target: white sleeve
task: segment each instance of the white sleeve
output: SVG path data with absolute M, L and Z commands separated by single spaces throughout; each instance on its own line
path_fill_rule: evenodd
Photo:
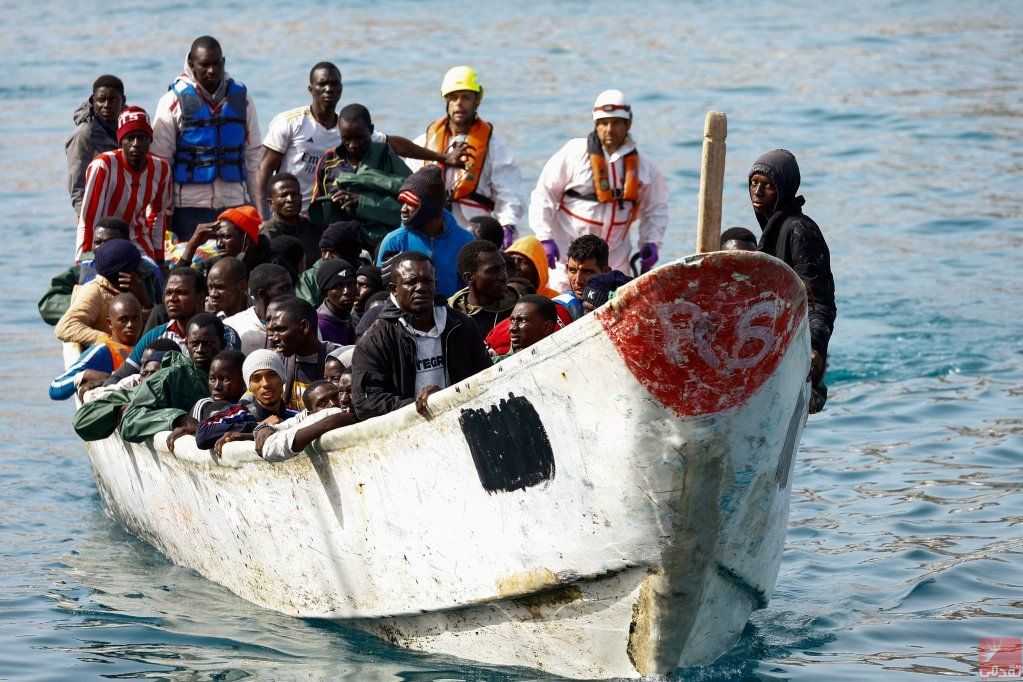
M 423 167 L 426 163 L 424 160 L 407 158 L 402 157 L 402 159 L 412 172 L 415 172 Z M 426 138 L 426 134 L 424 133 L 416 137 L 413 141 L 413 143 L 421 147 L 425 146 Z
M 247 173 L 247 185 L 250 201 L 254 201 L 256 194 L 255 190 L 257 173 L 261 156 L 262 140 L 257 113 L 251 98 L 247 96 L 247 116 L 246 127 L 247 137 L 245 157 L 245 162 Z
M 169 90 L 160 98 L 155 114 L 152 119 L 153 139 L 149 152 L 164 159 L 173 166 L 177 140 L 177 135 L 180 119 L 180 106 L 176 106 L 177 98 L 173 91 Z
M 641 163 L 645 163 L 649 174 L 649 180 L 643 184 L 640 191 L 639 230 L 639 246 L 651 242 L 655 243 L 660 250 L 663 245 L 663 240 L 668 224 L 668 192 L 664 176 L 655 165 L 641 153 L 640 157 Z
M 551 239 L 565 190 L 571 175 L 567 150 L 569 145 L 566 145 L 553 155 L 545 165 L 532 193 L 529 208 L 529 226 L 541 241 Z
M 269 125 L 268 130 L 262 141 L 262 146 L 280 154 L 285 154 L 291 143 L 293 136 L 293 132 L 289 123 L 289 111 L 281 113 L 274 117 Z
M 503 226 L 521 225 L 525 212 L 524 195 L 519 167 L 510 153 L 499 140 L 492 137 L 487 161 L 490 165 L 490 180 L 494 195 L 492 198 L 495 204 L 493 215 Z
M 264 443 L 262 452 L 264 461 L 283 461 L 301 454 L 293 450 L 294 439 L 299 429 L 316 423 L 329 416 L 343 412 L 338 408 L 328 408 L 311 415 L 304 410 L 294 417 L 272 427 L 275 431 Z

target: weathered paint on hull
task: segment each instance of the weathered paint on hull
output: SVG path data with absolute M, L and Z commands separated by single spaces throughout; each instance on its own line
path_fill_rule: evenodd
M 103 503 L 114 518 L 171 558 L 257 604 L 295 616 L 337 619 L 411 648 L 502 665 L 526 666 L 569 677 L 640 676 L 711 662 L 735 642 L 752 609 L 766 604 L 778 573 L 788 513 L 789 474 L 805 420 L 809 345 L 803 288 L 791 270 L 765 255 L 715 256 L 667 265 L 620 292 L 612 304 L 482 374 L 432 397 L 429 423 L 411 408 L 324 436 L 309 456 L 270 466 L 242 444 L 231 445 L 221 466 L 185 438 L 171 456 L 158 435 L 155 445 L 130 446 L 115 436 L 88 445 Z

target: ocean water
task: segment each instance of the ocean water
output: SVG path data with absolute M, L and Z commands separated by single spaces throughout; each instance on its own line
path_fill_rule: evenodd
M 0 680 L 123 679 L 220 680 L 258 679 L 511 680 L 538 676 L 404 651 L 335 625 L 290 619 L 252 606 L 132 538 L 104 515 L 83 449 L 70 428 L 71 404 L 49 402 L 45 385 L 61 370 L 59 347 L 34 308 L 48 281 L 73 255 L 74 218 L 65 187 L 64 139 L 72 130 L 71 114 L 99 73 L 113 72 L 125 80 L 130 102 L 150 109 L 179 70 L 191 38 L 206 32 L 221 38 L 232 74 L 251 88 L 264 127 L 275 113 L 307 102 L 306 75 L 313 62 L 328 58 L 343 68 L 346 101 L 367 104 L 379 130 L 412 138 L 443 111 L 437 87 L 446 68 L 462 62 L 476 67 L 487 91 L 482 110 L 517 155 L 527 187 L 563 141 L 587 132 L 591 99 L 605 87 L 623 88 L 635 103 L 634 136 L 665 173 L 673 196 L 665 258 L 693 250 L 703 121 L 709 109 L 729 116 L 724 222 L 755 227 L 745 188 L 746 170 L 758 154 L 774 147 L 789 148 L 800 159 L 807 212 L 821 225 L 831 248 L 839 311 L 829 369 L 831 397 L 825 412 L 810 419 L 796 464 L 786 551 L 773 597 L 751 620 L 736 646 L 711 667 L 678 671 L 683 680 L 917 680 L 934 677 L 977 678 L 978 637 L 1023 637 L 1023 306 L 1023 201 L 1023 69 L 1023 23 L 1015 2 L 660 2 L 352 2 L 307 9 L 270 2 L 0 3 L 5 68 L 0 87 L 0 271 L 3 275 L 0 337 Z

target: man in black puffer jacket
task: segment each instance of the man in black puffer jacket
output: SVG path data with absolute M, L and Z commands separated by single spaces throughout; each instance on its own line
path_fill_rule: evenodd
M 417 251 L 408 251 L 398 255 L 393 263 L 390 286 L 391 298 L 384 306 L 378 318 L 359 340 L 354 352 L 352 370 L 352 395 L 355 412 L 361 421 L 385 414 L 414 402 L 422 416 L 429 416 L 427 402 L 429 395 L 471 376 L 492 365 L 476 323 L 466 315 L 446 307 L 443 298 L 437 298 L 434 266 L 427 255 Z
M 803 279 L 812 294 L 809 311 L 812 357 L 810 379 L 814 385 L 809 412 L 819 412 L 826 400 L 827 390 L 823 383 L 828 347 L 836 315 L 835 290 L 828 247 L 818 225 L 801 211 L 806 199 L 796 195 L 800 182 L 800 171 L 794 155 L 786 150 L 777 149 L 764 154 L 757 159 L 749 173 L 749 192 L 757 219 L 763 231 L 758 246 L 759 250 L 783 260 Z

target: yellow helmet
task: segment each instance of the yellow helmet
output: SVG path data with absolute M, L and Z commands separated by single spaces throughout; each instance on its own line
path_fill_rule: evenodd
M 444 97 L 453 92 L 465 90 L 475 92 L 479 94 L 481 101 L 483 96 L 483 89 L 478 80 L 476 72 L 471 68 L 467 66 L 457 66 L 452 68 L 446 73 L 441 86 L 441 92 Z

